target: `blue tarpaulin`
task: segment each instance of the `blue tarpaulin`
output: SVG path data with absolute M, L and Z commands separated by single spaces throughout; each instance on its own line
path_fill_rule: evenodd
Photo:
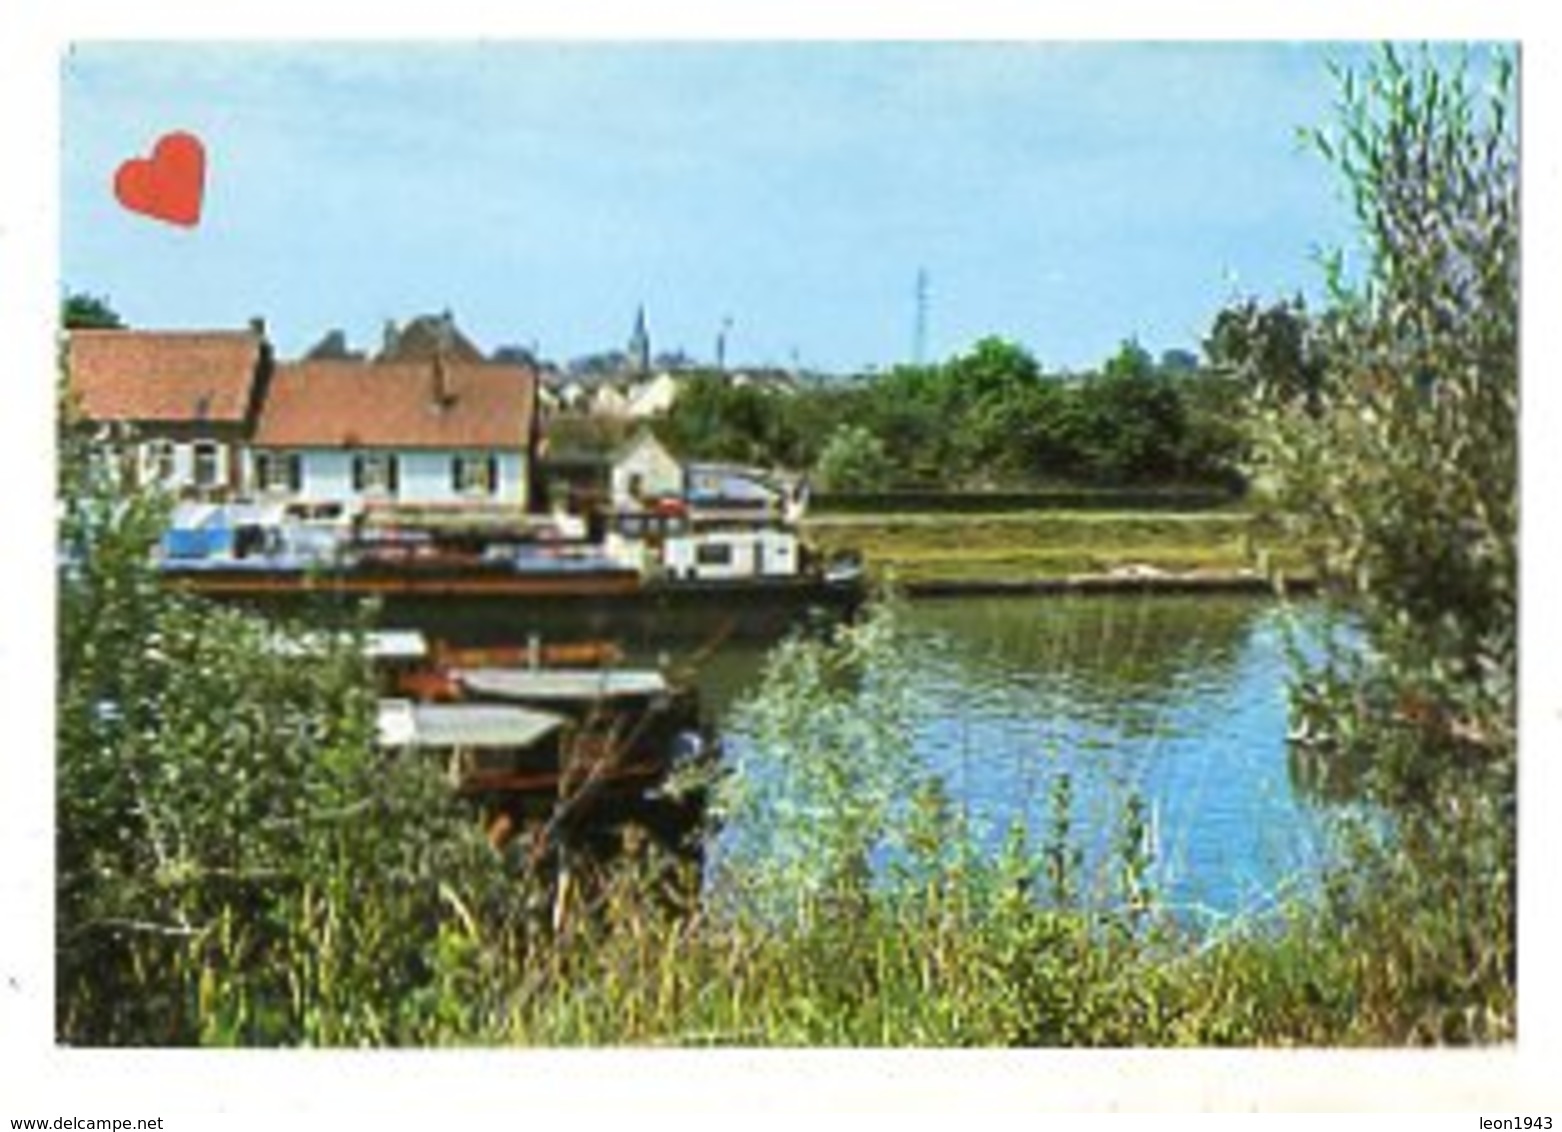
M 162 539 L 162 550 L 165 557 L 176 559 L 189 559 L 231 555 L 233 550 L 234 529 L 223 512 L 215 508 L 189 522 L 179 522 L 180 516 L 176 516 L 175 525 L 165 532 Z

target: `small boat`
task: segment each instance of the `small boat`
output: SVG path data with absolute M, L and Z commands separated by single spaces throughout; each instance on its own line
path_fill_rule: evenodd
M 549 656 L 548 648 L 535 639 L 524 646 L 459 647 L 421 644 L 421 635 L 404 635 L 382 643 L 380 666 L 392 695 L 381 703 L 381 734 L 383 744 L 444 751 L 451 760 L 451 775 L 461 793 L 480 795 L 515 817 L 517 807 L 535 817 L 541 806 L 580 794 L 615 796 L 619 802 L 654 793 L 677 767 L 715 759 L 718 747 L 702 724 L 696 689 L 670 680 L 658 669 L 621 669 L 601 663 L 619 653 L 606 642 L 559 643 L 557 656 L 589 656 L 599 662 L 596 667 L 552 667 L 537 662 Z M 461 666 L 450 661 L 484 662 Z
M 617 665 L 624 660 L 623 650 L 612 641 L 546 641 L 534 636 L 524 645 L 472 646 L 455 646 L 442 641 L 433 642 L 430 655 L 433 664 L 445 668 L 523 667 L 532 668 L 596 668 Z
M 702 820 L 706 801 L 700 788 L 681 793 L 668 788 L 676 771 L 710 763 L 718 751 L 694 719 L 692 728 L 682 715 L 598 713 L 567 698 L 556 711 L 518 703 L 463 700 L 451 703 L 422 703 L 404 699 L 382 699 L 378 706 L 377 730 L 380 747 L 406 754 L 422 752 L 444 758 L 453 789 L 477 804 L 491 839 L 498 848 L 525 829 L 545 841 L 563 836 L 599 836 L 626 823 L 639 823 L 670 846 L 678 845 Z
M 588 669 L 540 669 L 496 667 L 454 668 L 451 676 L 476 699 L 499 700 L 546 704 L 567 709 L 583 706 L 594 708 L 604 704 L 622 705 L 626 701 L 666 700 L 672 698 L 674 690 L 664 675 L 656 670 Z
M 659 768 L 650 760 L 635 757 L 607 758 L 607 752 L 597 751 L 601 765 L 586 767 L 571 766 L 581 755 L 569 745 L 574 722 L 565 715 L 512 705 L 484 703 L 426 704 L 404 700 L 380 700 L 377 724 L 380 745 L 385 748 L 442 752 L 449 758 L 448 771 L 453 786 L 463 794 L 500 793 L 515 796 L 531 796 L 541 803 L 553 803 L 569 779 L 638 780 L 642 786 L 653 779 Z
M 423 702 L 452 701 L 468 698 L 453 673 L 458 669 L 534 670 L 566 667 L 593 670 L 617 664 L 623 659 L 623 650 L 612 641 L 545 641 L 535 635 L 524 645 L 456 646 L 440 640 L 422 644 L 421 650 L 411 645 L 401 657 L 384 656 L 377 665 L 384 677 L 382 684 L 395 693 Z

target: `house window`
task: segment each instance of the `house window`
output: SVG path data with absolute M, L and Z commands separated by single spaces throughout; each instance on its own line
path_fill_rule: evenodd
M 731 566 L 733 559 L 733 547 L 726 543 L 702 543 L 696 547 L 696 562 L 702 566 Z
M 491 496 L 497 492 L 498 474 L 497 459 L 492 456 L 461 455 L 452 458 L 452 490 L 459 495 L 472 495 Z
M 258 452 L 254 459 L 255 490 L 263 493 L 274 492 L 297 492 L 301 490 L 302 482 L 301 456 L 297 453 L 271 452 Z
M 199 488 L 212 487 L 221 482 L 219 461 L 220 457 L 220 447 L 214 442 L 197 442 L 192 447 L 192 483 Z
M 143 468 L 148 481 L 166 484 L 171 482 L 175 474 L 175 449 L 172 442 L 165 440 L 148 442 L 143 451 Z
M 395 455 L 386 453 L 363 453 L 353 457 L 353 482 L 355 491 L 367 495 L 395 496 L 398 490 L 398 463 Z

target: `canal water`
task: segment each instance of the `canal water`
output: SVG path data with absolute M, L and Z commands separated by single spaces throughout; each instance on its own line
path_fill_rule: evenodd
M 1106 891 L 1129 797 L 1142 801 L 1152 836 L 1155 887 L 1162 901 L 1196 915 L 1257 914 L 1316 879 L 1325 851 L 1328 805 L 1310 794 L 1287 755 L 1287 640 L 1309 639 L 1308 613 L 1260 597 L 1204 595 L 1051 596 L 925 599 L 904 603 L 902 661 L 914 706 L 910 747 L 920 771 L 937 777 L 979 837 L 996 848 L 1013 821 L 1025 822 L 1038 842 L 1045 837 L 1054 782 L 1064 773 L 1071 779 L 1073 836 L 1084 852 L 1084 888 Z M 747 741 L 734 706 L 758 687 L 771 641 L 707 636 L 693 627 L 684 635 L 627 641 L 636 656 L 697 663 L 704 706 L 734 749 Z M 463 626 L 447 607 L 439 621 L 416 618 L 429 632 L 471 636 L 543 631 L 555 640 L 562 629 L 499 625 L 487 614 L 481 626 Z
M 1252 597 L 1119 596 L 966 598 L 913 602 L 902 612 L 906 644 L 900 658 L 911 685 L 913 752 L 922 769 L 937 777 L 981 839 L 996 849 L 1014 822 L 1023 822 L 1035 845 L 1046 839 L 1055 780 L 1069 776 L 1073 838 L 1082 852 L 1085 895 L 1110 901 L 1129 798 L 1138 797 L 1149 822 L 1155 886 L 1161 900 L 1191 916 L 1260 915 L 1315 882 L 1326 856 L 1326 805 L 1310 794 L 1287 753 L 1287 641 L 1309 650 L 1315 629 L 1307 612 Z M 704 669 L 703 692 L 718 717 L 733 717 L 732 705 L 756 686 L 764 659 L 761 647 L 731 648 Z M 740 745 L 748 738 L 728 725 L 727 742 Z

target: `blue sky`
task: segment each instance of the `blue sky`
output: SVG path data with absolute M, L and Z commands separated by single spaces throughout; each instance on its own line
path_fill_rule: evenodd
M 914 351 L 917 271 L 928 272 L 927 355 L 942 358 L 991 333 L 1023 342 L 1049 369 L 1094 366 L 1131 335 L 1151 349 L 1195 348 L 1219 306 L 1239 294 L 1317 293 L 1316 251 L 1352 238 L 1335 174 L 1296 138 L 1298 127 L 1328 121 L 1335 88 L 1325 63 L 1363 49 L 1319 43 L 469 43 L 431 44 L 79 43 L 62 59 L 62 278 L 65 286 L 107 296 L 134 326 L 238 326 L 262 314 L 283 354 L 298 352 L 336 326 L 359 345 L 377 342 L 384 320 L 448 308 L 482 347 L 533 342 L 555 359 L 623 345 L 643 301 L 655 346 L 710 359 L 722 320 L 731 319 L 729 360 L 850 371 L 908 360 Z M 172 227 L 121 210 L 110 191 L 116 166 L 174 128 L 197 132 L 210 153 L 205 218 L 194 231 Z

